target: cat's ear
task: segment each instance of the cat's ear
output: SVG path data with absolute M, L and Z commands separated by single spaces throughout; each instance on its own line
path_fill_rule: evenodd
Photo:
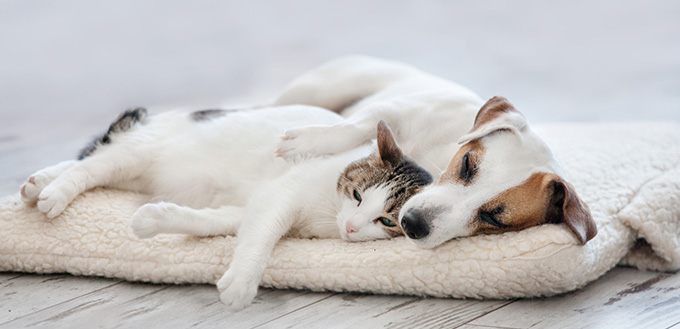
M 377 129 L 377 142 L 378 150 L 382 163 L 395 166 L 402 162 L 403 158 L 403 153 L 397 144 L 389 127 L 385 121 L 381 120 L 378 124 Z

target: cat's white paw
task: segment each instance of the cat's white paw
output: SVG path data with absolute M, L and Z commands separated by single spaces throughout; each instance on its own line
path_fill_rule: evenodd
M 68 205 L 70 201 L 68 196 L 62 191 L 58 188 L 54 186 L 50 185 L 43 189 L 39 194 L 37 202 L 37 206 L 40 212 L 41 212 L 51 219 L 55 218 L 59 215 L 65 210 Z
M 353 126 L 320 126 L 307 126 L 286 130 L 279 143 L 275 154 L 285 159 L 290 159 L 300 155 L 314 156 L 334 154 L 344 151 L 356 145 L 353 145 L 352 134 Z
M 130 224 L 134 234 L 140 239 L 151 238 L 161 233 L 162 225 L 164 219 L 168 213 L 170 204 L 164 204 L 146 204 L 139 208 L 133 215 Z
M 255 275 L 249 275 L 242 273 L 238 273 L 231 268 L 230 268 L 217 283 L 217 287 L 220 292 L 220 299 L 227 307 L 230 311 L 235 312 L 243 309 L 250 305 L 257 294 L 259 283 L 259 276 Z
M 32 204 L 36 202 L 39 194 L 42 189 L 37 186 L 35 179 L 32 175 L 22 186 L 20 192 L 22 201 L 27 204 Z
M 35 174 L 29 178 L 21 188 L 21 197 L 23 202 L 27 204 L 35 204 L 38 200 L 39 195 L 42 191 L 51 181 L 48 177 L 39 174 Z

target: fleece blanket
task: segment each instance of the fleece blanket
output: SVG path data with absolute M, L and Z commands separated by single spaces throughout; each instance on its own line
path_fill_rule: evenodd
M 261 285 L 270 287 L 320 290 L 425 295 L 445 297 L 504 298 L 552 295 L 579 288 L 619 264 L 660 271 L 674 271 L 680 267 L 680 123 L 644 124 L 567 124 L 545 125 L 536 128 L 557 154 L 581 197 L 589 204 L 600 233 L 583 247 L 579 245 L 574 235 L 563 225 L 544 225 L 519 232 L 457 239 L 431 250 L 421 250 L 404 238 L 351 244 L 340 240 L 285 239 L 278 244 L 268 266 Z M 0 199 L 0 270 L 45 273 L 65 272 L 77 275 L 104 276 L 136 281 L 175 283 L 215 283 L 227 268 L 237 237 L 199 238 L 175 235 L 162 235 L 150 240 L 138 240 L 132 234 L 128 222 L 135 209 L 148 200 L 148 196 L 110 189 L 97 189 L 81 196 L 58 218 L 48 221 L 36 209 L 24 206 L 17 194 Z

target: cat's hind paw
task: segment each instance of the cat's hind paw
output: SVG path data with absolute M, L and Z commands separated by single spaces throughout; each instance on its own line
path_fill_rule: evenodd
M 230 311 L 235 312 L 243 309 L 250 305 L 257 294 L 259 284 L 259 280 L 255 279 L 252 275 L 240 275 L 236 273 L 230 268 L 217 283 L 217 287 L 220 293 L 220 299 Z
M 56 218 L 59 215 L 65 210 L 68 205 L 70 201 L 68 196 L 63 192 L 57 188 L 53 186 L 48 186 L 40 192 L 37 201 L 37 207 L 44 215 L 50 219 Z
M 42 187 L 38 185 L 38 184 L 34 176 L 32 176 L 22 185 L 21 190 L 21 197 L 23 202 L 27 204 L 35 204 L 41 191 L 42 191 Z
M 161 231 L 161 225 L 166 212 L 163 208 L 162 204 L 145 204 L 136 211 L 133 215 L 129 226 L 132 228 L 134 235 L 141 239 L 151 238 L 162 232 Z
M 38 200 L 41 193 L 45 187 L 51 183 L 53 179 L 45 175 L 41 175 L 40 173 L 36 173 L 30 177 L 24 184 L 21 188 L 21 197 L 23 202 L 27 204 L 35 204 Z

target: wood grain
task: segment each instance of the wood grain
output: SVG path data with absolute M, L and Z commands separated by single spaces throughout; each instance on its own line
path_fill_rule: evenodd
M 107 287 L 111 287 L 121 283 L 120 281 L 97 278 L 80 278 L 75 280 L 71 275 L 37 275 L 33 274 L 19 275 L 8 273 L 4 273 L 0 282 L 0 327 L 15 320 L 76 298 L 86 296 L 91 293 Z
M 442 328 L 455 327 L 512 302 L 510 301 L 488 301 L 444 299 L 395 296 L 382 296 L 355 294 L 341 294 L 333 296 L 308 307 L 299 312 L 295 312 L 263 324 L 262 327 L 273 328 L 308 328 L 323 323 L 331 327 L 341 327 L 354 328 L 358 327 L 377 328 Z
M 297 292 L 282 290 L 261 289 L 252 306 L 237 313 L 229 313 L 219 299 L 215 287 L 207 285 L 159 285 L 121 282 L 113 286 L 101 289 L 35 312 L 29 317 L 24 317 L 5 323 L 5 327 L 42 328 L 72 328 L 76 326 L 88 327 L 97 325 L 109 328 L 128 327 L 133 323 L 135 327 L 156 327 L 162 324 L 170 324 L 174 327 L 215 327 L 246 328 L 256 326 L 273 318 L 302 309 L 307 306 L 334 295 L 330 293 Z
M 680 319 L 680 274 L 645 272 L 630 268 L 617 268 L 581 290 L 556 297 L 519 300 L 503 308 L 470 322 L 471 325 L 480 325 L 519 328 L 667 328 L 678 323 Z

